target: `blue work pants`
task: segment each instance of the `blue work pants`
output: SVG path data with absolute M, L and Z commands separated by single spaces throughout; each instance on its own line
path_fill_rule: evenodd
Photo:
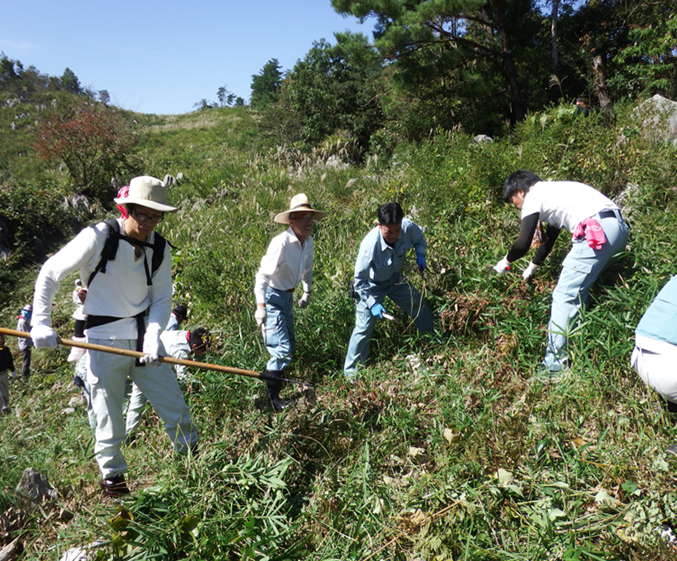
M 382 304 L 387 295 L 393 302 L 414 319 L 415 325 L 422 334 L 429 334 L 435 330 L 435 322 L 433 314 L 426 300 L 422 298 L 420 292 L 405 278 L 400 276 L 397 282 L 372 288 L 371 293 L 378 302 Z M 348 377 L 354 377 L 358 364 L 366 362 L 371 338 L 378 318 L 372 315 L 371 311 L 364 303 L 358 302 L 356 313 L 356 324 L 351 337 L 344 366 L 344 374 Z
M 277 290 L 269 286 L 266 292 L 266 305 L 267 319 L 265 328 L 264 339 L 267 350 L 271 356 L 266 366 L 267 370 L 280 371 L 289 366 L 295 345 L 293 306 L 293 292 Z

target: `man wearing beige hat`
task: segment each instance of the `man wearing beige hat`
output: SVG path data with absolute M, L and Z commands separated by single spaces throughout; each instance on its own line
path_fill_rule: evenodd
M 278 378 L 283 370 L 289 365 L 295 344 L 293 308 L 293 291 L 300 282 L 303 287 L 303 295 L 297 304 L 303 309 L 308 305 L 311 291 L 314 244 L 311 235 L 315 221 L 326 217 L 328 213 L 312 209 L 306 194 L 297 194 L 291 200 L 289 210 L 277 214 L 274 219 L 276 223 L 289 225 L 288 229 L 274 238 L 268 247 L 255 278 L 255 294 L 257 306 L 255 316 L 258 326 L 263 330 L 266 347 L 271 357 L 267 364 L 266 372 L 274 378 Z M 287 405 L 279 396 L 281 381 L 276 379 L 267 379 L 266 383 L 270 401 L 274 410 L 281 411 Z
M 142 351 L 145 356 L 137 361 L 130 357 L 95 351 L 88 352 L 87 378 L 91 388 L 92 405 L 97 419 L 95 453 L 103 478 L 101 485 L 104 495 L 113 496 L 130 493 L 124 478 L 127 466 L 120 448 L 125 435 L 123 408 L 126 380 L 129 376 L 148 398 L 165 424 L 166 431 L 178 452 L 185 452 L 197 443 L 197 432 L 190 419 L 190 412 L 169 364 L 159 362 L 158 357 L 165 354 L 159 335 L 170 317 L 172 290 L 170 249 L 162 237 L 154 231 L 166 212 L 176 212 L 176 208 L 167 204 L 167 190 L 160 180 L 145 175 L 131 180 L 128 197 L 114 200 L 127 208 L 127 217 L 100 223 L 85 229 L 42 266 L 36 282 L 34 298 L 31 337 L 36 347 L 57 347 L 57 334 L 51 326 L 52 301 L 63 279 L 78 270 L 81 279 L 87 279 L 88 291 L 82 312 L 87 316 L 85 334 L 88 342 L 121 349 Z

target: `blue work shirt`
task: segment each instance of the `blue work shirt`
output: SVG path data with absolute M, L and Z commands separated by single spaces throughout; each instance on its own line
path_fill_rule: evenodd
M 674 276 L 662 289 L 651 304 L 641 319 L 636 329 L 636 335 L 659 341 L 677 345 L 677 276 Z
M 391 286 L 401 278 L 401 272 L 406 252 L 413 247 L 417 254 L 425 254 L 427 245 L 420 227 L 408 218 L 404 218 L 402 222 L 402 230 L 395 244 L 391 247 L 385 241 L 378 226 L 371 230 L 361 242 L 354 273 L 355 289 L 360 298 L 360 302 L 370 308 L 377 302 L 378 298 L 386 294 Z

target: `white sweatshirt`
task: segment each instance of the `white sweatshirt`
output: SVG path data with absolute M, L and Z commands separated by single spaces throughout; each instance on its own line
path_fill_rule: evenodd
M 167 323 L 172 307 L 171 255 L 169 245 L 166 245 L 162 264 L 152 277 L 152 286 L 147 286 L 143 253 L 139 258 L 135 258 L 135 247 L 123 240 L 119 240 L 118 249 L 114 260 L 109 260 L 106 265 L 106 273 L 98 272 L 88 290 L 83 310 L 83 314 L 119 317 L 123 319 L 89 329 L 85 332 L 89 338 L 110 339 L 137 339 L 137 326 L 134 316 L 148 309 L 148 330 L 160 333 Z M 86 282 L 99 263 L 104 245 L 108 235 L 108 228 L 103 222 L 86 228 L 43 265 L 36 281 L 33 308 L 32 325 L 51 325 L 51 311 L 53 299 L 63 279 L 78 270 L 81 279 Z M 148 267 L 151 268 L 153 248 L 144 247 Z M 150 235 L 148 242 L 153 244 L 155 232 Z M 118 219 L 123 233 L 122 219 Z

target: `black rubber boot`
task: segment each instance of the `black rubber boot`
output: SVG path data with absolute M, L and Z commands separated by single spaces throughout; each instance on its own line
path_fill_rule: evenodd
M 273 410 L 278 412 L 283 410 L 288 404 L 288 402 L 280 398 L 279 394 L 282 384 L 282 380 L 273 380 L 265 379 L 269 401 Z M 266 370 L 266 374 L 280 377 L 281 371 Z

